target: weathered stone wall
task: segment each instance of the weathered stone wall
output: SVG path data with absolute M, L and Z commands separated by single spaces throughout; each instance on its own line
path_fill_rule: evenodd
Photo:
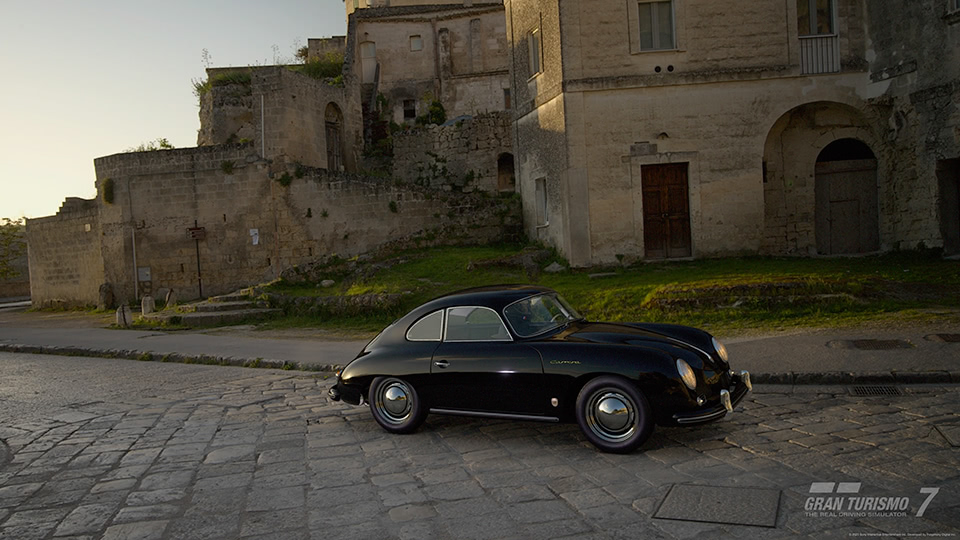
M 346 43 L 346 36 L 333 36 L 326 38 L 309 38 L 307 46 L 307 60 L 311 61 L 326 58 L 329 53 L 343 55 L 345 51 Z
M 326 115 L 328 105 L 333 105 L 339 113 L 343 163 L 346 170 L 355 170 L 358 151 L 362 146 L 361 116 L 351 113 L 353 105 L 345 94 L 344 86 L 306 76 L 282 66 L 270 66 L 257 68 L 244 68 L 251 74 L 250 84 L 238 83 L 212 87 L 201 96 L 200 127 L 198 134 L 198 146 L 203 146 L 254 141 L 259 152 L 265 152 L 268 159 L 282 158 L 287 161 L 323 168 L 327 167 L 327 152 Z M 230 68 L 207 69 L 208 77 L 237 70 Z
M 115 155 L 96 159 L 98 200 L 85 202 L 81 210 L 62 211 L 58 216 L 29 221 L 28 236 L 31 246 L 31 270 L 39 280 L 35 298 L 40 302 L 59 299 L 80 304 L 95 304 L 100 283 L 112 283 L 119 301 L 130 301 L 136 294 L 161 296 L 172 287 L 183 300 L 202 296 L 211 296 L 275 278 L 282 270 L 336 254 L 347 258 L 388 245 L 412 247 L 446 242 L 477 243 L 519 239 L 519 204 L 515 199 L 417 185 L 262 160 L 251 143 Z M 102 200 L 107 178 L 113 183 L 113 204 Z M 190 239 L 187 229 L 203 227 L 203 239 Z
M 28 257 L 25 250 L 22 255 L 10 261 L 10 267 L 14 274 L 10 277 L 4 279 L 0 279 L 0 298 L 26 297 L 30 295 L 30 285 L 29 278 Z M 23 236 L 25 243 L 25 233 Z
M 248 84 L 228 84 L 230 85 L 214 86 L 200 96 L 200 128 L 198 132 L 197 146 L 205 146 L 238 142 L 242 140 L 253 140 L 260 119 L 254 122 L 252 87 Z M 227 71 L 225 70 L 208 70 L 208 77 L 213 73 Z
M 957 229 L 960 218 L 955 209 L 945 208 L 940 204 L 942 199 L 951 196 L 944 190 L 953 190 L 955 198 L 959 177 L 937 185 L 937 166 L 945 160 L 960 158 L 960 11 L 948 12 L 948 3 L 867 0 L 867 26 L 871 44 L 870 79 L 884 94 L 873 101 L 882 113 L 880 120 L 888 145 L 884 148 L 890 167 L 890 176 L 894 197 L 880 203 L 896 208 L 889 225 L 895 247 L 913 248 L 922 243 L 928 247 L 943 247 L 944 225 Z
M 456 122 L 450 125 L 419 127 L 393 134 L 394 148 L 393 177 L 398 180 L 429 186 L 448 184 L 456 185 L 468 190 L 498 191 L 498 161 L 501 156 L 512 152 L 511 117 L 509 113 L 501 112 L 481 115 Z
M 343 87 L 305 76 L 282 67 L 275 67 L 254 70 L 252 80 L 253 95 L 264 95 L 265 157 L 270 160 L 282 155 L 288 160 L 316 167 L 327 168 L 327 142 L 325 130 L 325 114 L 327 106 L 332 103 L 338 109 L 343 120 L 342 134 L 344 159 L 347 170 L 355 170 L 355 157 L 345 149 L 355 148 L 361 134 L 358 118 L 347 117 L 343 111 L 346 107 Z M 254 116 L 258 121 L 260 103 L 254 98 Z M 256 133 L 254 138 L 259 148 L 261 142 L 260 133 Z
M 73 198 L 68 198 L 56 215 L 44 218 L 28 219 L 26 225 L 30 278 L 30 295 L 34 307 L 96 305 L 98 300 L 99 288 L 104 281 L 104 260 L 101 255 L 100 228 L 96 201 Z

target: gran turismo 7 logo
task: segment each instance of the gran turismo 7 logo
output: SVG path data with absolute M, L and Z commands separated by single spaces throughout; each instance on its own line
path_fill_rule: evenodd
M 809 517 L 907 517 L 906 511 L 910 505 L 910 497 L 902 496 L 860 496 L 861 482 L 813 482 L 810 487 L 808 496 L 804 505 L 804 509 Z M 920 495 L 927 495 L 914 516 L 922 517 L 931 501 L 939 492 L 940 488 L 926 487 L 920 489 Z

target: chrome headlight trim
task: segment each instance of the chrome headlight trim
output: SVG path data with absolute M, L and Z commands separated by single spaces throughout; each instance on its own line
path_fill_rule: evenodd
M 676 364 L 677 370 L 680 377 L 683 382 L 688 389 L 692 390 L 696 390 L 696 377 L 692 368 L 683 359 L 677 359 Z
M 729 363 L 728 354 L 726 349 L 724 345 L 718 340 L 714 337 L 712 337 L 712 343 L 715 350 L 720 359 L 725 363 Z

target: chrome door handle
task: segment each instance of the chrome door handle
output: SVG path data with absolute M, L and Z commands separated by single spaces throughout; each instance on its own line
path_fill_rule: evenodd
M 440 360 L 434 362 L 435 365 L 440 368 L 445 368 L 449 366 L 449 362 L 446 360 Z

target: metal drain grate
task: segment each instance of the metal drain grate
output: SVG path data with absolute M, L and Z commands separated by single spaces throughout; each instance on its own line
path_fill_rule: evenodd
M 850 393 L 855 396 L 902 396 L 903 394 L 902 390 L 897 386 L 883 385 L 856 385 L 851 387 L 850 388 Z
M 944 342 L 953 343 L 960 343 L 960 334 L 935 334 L 935 336 Z
M 860 339 L 858 340 L 851 340 L 851 342 L 855 348 L 862 350 L 884 350 L 907 349 L 915 347 L 910 343 L 903 340 Z

